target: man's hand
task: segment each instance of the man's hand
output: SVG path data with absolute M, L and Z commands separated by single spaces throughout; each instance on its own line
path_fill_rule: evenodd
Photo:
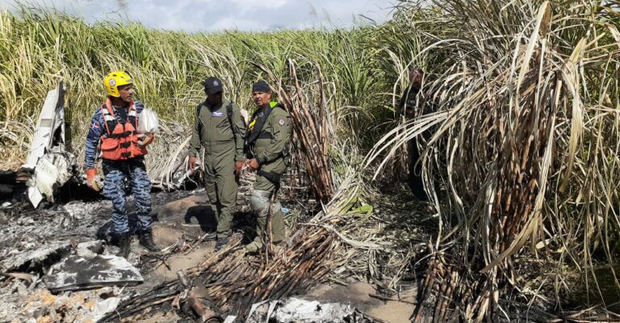
M 188 162 L 188 166 L 189 170 L 193 172 L 196 167 L 196 157 L 194 156 L 190 156 Z
M 257 159 L 254 158 L 247 161 L 246 160 L 246 164 L 250 169 L 250 171 L 253 171 L 258 169 L 259 168 L 259 164 L 257 160 Z
M 234 166 L 235 168 L 235 170 L 234 171 L 236 176 L 240 176 L 241 172 L 242 172 L 243 166 L 247 163 L 244 161 L 237 161 Z
M 144 147 L 150 144 L 154 141 L 154 135 L 153 133 L 149 133 L 147 134 L 139 134 L 137 135 L 138 139 L 138 145 L 142 147 Z
M 97 170 L 94 168 L 90 168 L 85 171 L 87 178 L 86 183 L 88 187 L 95 191 L 99 191 L 100 189 L 97 184 L 95 180 L 95 178 L 97 174 Z

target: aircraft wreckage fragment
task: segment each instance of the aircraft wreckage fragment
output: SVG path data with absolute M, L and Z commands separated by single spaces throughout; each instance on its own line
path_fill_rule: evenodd
M 75 157 L 65 150 L 65 126 L 64 97 L 66 90 L 61 80 L 56 89 L 49 91 L 40 113 L 30 151 L 25 164 L 23 164 L 19 172 L 18 180 L 25 181 L 28 187 L 27 197 L 35 208 L 40 204 L 44 197 L 50 202 L 54 202 L 54 190 L 63 185 L 73 176 L 73 170 L 75 163 Z
M 55 264 L 50 268 L 50 272 L 43 279 L 48 289 L 53 293 L 76 290 L 96 288 L 112 285 L 135 285 L 143 282 L 143 278 L 137 268 L 132 265 L 124 258 L 111 255 L 97 255 L 93 257 L 82 257 L 78 255 L 72 255 Z

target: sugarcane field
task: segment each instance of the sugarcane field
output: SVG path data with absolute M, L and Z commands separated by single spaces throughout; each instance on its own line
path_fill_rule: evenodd
M 0 0 L 0 322 L 222 322 L 620 322 L 620 2 L 616 0 L 476 0 L 170 1 Z

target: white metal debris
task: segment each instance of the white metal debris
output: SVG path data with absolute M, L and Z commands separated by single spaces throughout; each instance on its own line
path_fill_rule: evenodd
M 45 196 L 49 202 L 54 202 L 54 190 L 68 181 L 72 175 L 71 169 L 75 162 L 73 155 L 65 152 L 56 146 L 39 159 L 34 170 L 34 174 L 27 183 L 28 187 L 28 198 L 36 208 Z
M 352 306 L 338 303 L 321 303 L 317 301 L 311 301 L 292 297 L 285 300 L 280 300 L 258 303 L 253 305 L 246 323 L 279 322 L 352 322 L 372 322 L 369 318 Z
M 81 257 L 86 258 L 94 258 L 99 254 L 103 253 L 104 249 L 103 245 L 104 241 L 100 240 L 92 241 L 87 242 L 79 243 L 76 248 L 76 254 Z
M 38 245 L 36 250 L 22 251 L 15 249 L 4 257 L 0 263 L 0 270 L 7 272 L 20 270 L 21 271 L 26 271 L 35 269 L 47 261 L 51 257 L 61 258 L 63 254 L 68 254 L 71 248 L 71 243 L 67 240 L 63 241 L 57 241 L 46 244 Z
M 111 297 L 101 301 L 97 302 L 94 309 L 93 316 L 93 321 L 97 322 L 108 314 L 112 312 L 117 308 L 121 301 L 121 297 Z
M 64 145 L 64 136 L 65 132 L 64 117 L 64 95 L 65 89 L 61 81 L 57 88 L 48 92 L 48 93 L 37 122 L 36 131 L 26 163 L 21 167 L 34 169 L 38 161 L 53 145 L 57 141 L 55 137 L 60 139 L 59 143 Z M 60 131 L 59 137 L 54 134 L 58 131 Z
M 143 278 L 138 269 L 135 267 L 124 258 L 111 255 L 100 255 L 90 258 L 86 258 L 75 255 L 66 258 L 60 262 L 52 266 L 49 273 L 44 277 L 44 281 L 48 289 L 53 292 L 87 289 L 111 285 L 133 285 L 143 283 Z
M 26 162 L 21 168 L 21 172 L 28 173 L 32 175 L 28 182 L 28 197 L 34 207 L 38 206 L 44 197 L 53 203 L 53 190 L 57 187 L 63 185 L 71 176 L 71 168 L 74 162 L 73 156 L 65 151 L 64 95 L 66 90 L 61 80 L 56 89 L 49 91 L 44 103 L 36 126 L 36 130 Z

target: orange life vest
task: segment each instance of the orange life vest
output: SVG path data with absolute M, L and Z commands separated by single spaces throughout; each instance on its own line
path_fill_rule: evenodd
M 132 101 L 127 112 L 127 116 L 125 123 L 121 123 L 116 117 L 109 98 L 102 107 L 102 114 L 106 130 L 105 134 L 101 136 L 101 144 L 102 158 L 110 160 L 124 160 L 148 154 L 146 148 L 138 145 L 138 138 L 136 132 L 138 122 L 138 118 L 136 110 Z

